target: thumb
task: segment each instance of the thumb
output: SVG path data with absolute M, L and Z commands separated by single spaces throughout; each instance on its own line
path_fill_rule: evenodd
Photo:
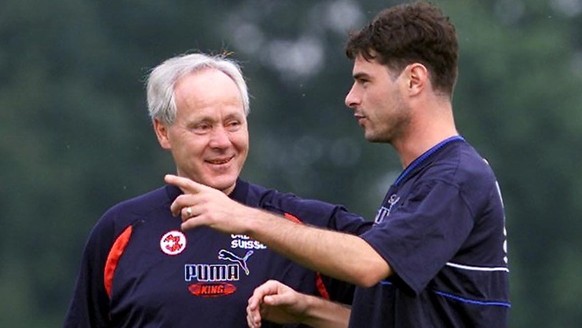
M 276 294 L 272 295 L 266 295 L 263 299 L 263 303 L 267 305 L 272 306 L 284 305 L 288 303 L 290 301 L 283 295 Z

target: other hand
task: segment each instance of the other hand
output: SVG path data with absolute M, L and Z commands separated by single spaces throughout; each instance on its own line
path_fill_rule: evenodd
M 307 306 L 306 301 L 303 294 L 297 292 L 291 288 L 275 280 L 270 280 L 255 289 L 254 293 L 248 301 L 247 312 L 247 322 L 251 328 L 256 328 L 261 327 L 262 320 L 266 320 L 281 324 L 294 323 L 300 323 Z

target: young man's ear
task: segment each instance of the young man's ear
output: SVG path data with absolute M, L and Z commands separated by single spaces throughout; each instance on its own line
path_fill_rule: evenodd
M 410 95 L 417 95 L 425 88 L 429 78 L 429 73 L 426 67 L 419 63 L 414 63 L 407 66 L 405 70 L 407 78 L 408 86 L 407 84 L 408 90 Z
M 154 119 L 153 124 L 154 130 L 160 145 L 163 149 L 170 149 L 171 147 L 171 143 L 169 139 L 168 132 L 168 127 L 163 123 L 157 119 Z

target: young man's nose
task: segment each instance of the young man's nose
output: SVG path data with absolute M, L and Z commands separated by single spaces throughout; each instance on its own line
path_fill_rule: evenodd
M 354 87 L 352 87 L 346 96 L 345 101 L 346 106 L 352 109 L 356 108 L 355 107 L 359 102 L 358 98 L 356 97 L 356 93 L 354 89 Z

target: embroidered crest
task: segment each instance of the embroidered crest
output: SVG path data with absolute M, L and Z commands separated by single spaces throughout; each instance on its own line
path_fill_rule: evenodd
M 163 252 L 168 255 L 176 255 L 181 253 L 185 249 L 186 245 L 186 238 L 184 234 L 179 231 L 175 230 L 166 233 L 162 237 L 160 241 L 160 247 Z

